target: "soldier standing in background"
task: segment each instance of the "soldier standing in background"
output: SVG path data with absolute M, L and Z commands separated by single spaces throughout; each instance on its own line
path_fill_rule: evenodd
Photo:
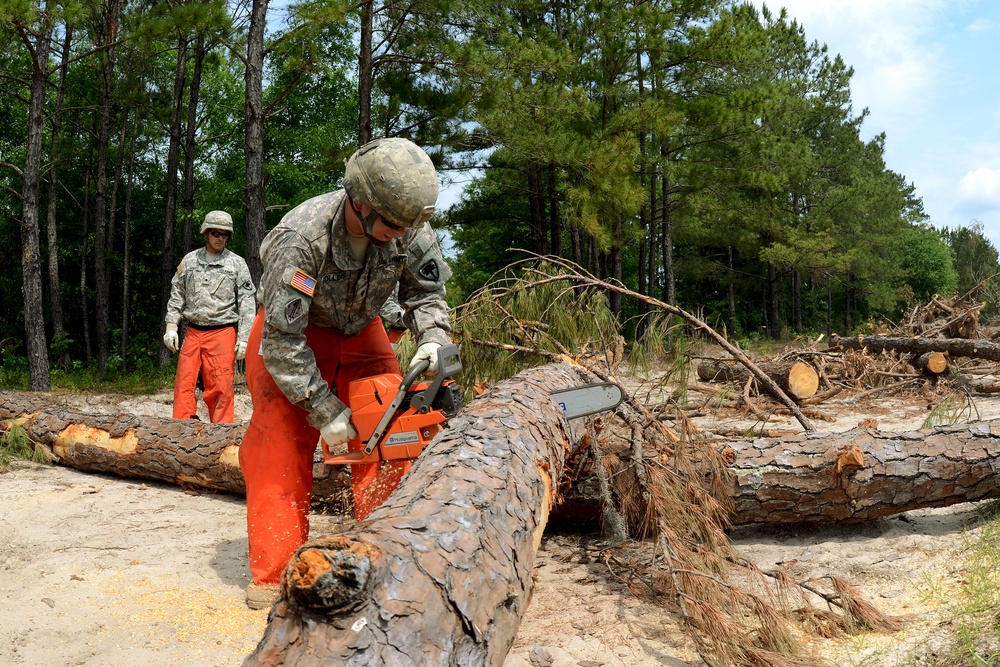
M 254 287 L 248 267 L 243 258 L 226 249 L 226 244 L 233 231 L 232 217 L 224 211 L 210 211 L 200 227 L 206 242 L 205 247 L 188 253 L 181 261 L 171 282 L 171 293 L 167 308 L 164 345 L 174 353 L 179 349 L 178 326 L 181 319 L 187 320 L 187 328 L 177 367 L 174 388 L 173 417 L 179 419 L 197 419 L 196 385 L 200 372 L 204 386 L 203 398 L 207 404 L 211 423 L 233 423 L 235 406 L 233 382 L 236 361 L 244 358 L 249 334 L 255 312 Z
M 419 345 L 409 367 L 428 359 L 431 373 L 437 372 L 437 348 L 450 342 L 450 326 L 444 286 L 451 274 L 429 223 L 437 199 L 438 183 L 434 165 L 424 151 L 405 138 L 378 139 L 360 148 L 347 161 L 343 189 L 310 199 L 290 211 L 262 242 L 261 308 L 251 329 L 245 373 L 255 409 L 238 454 L 246 485 L 251 579 L 246 596 L 248 606 L 257 609 L 269 606 L 277 599 L 280 576 L 296 548 L 308 539 L 313 457 L 320 436 L 333 450 L 346 444 L 350 452 L 362 448 L 346 404 L 351 380 L 400 370 L 379 314 L 397 287 L 402 320 Z M 405 470 L 398 461 L 350 466 L 356 516 L 364 517 L 394 489 Z

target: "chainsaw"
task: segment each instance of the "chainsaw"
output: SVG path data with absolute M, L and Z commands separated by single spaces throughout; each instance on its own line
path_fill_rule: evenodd
M 462 406 L 459 387 L 453 377 L 462 370 L 458 346 L 451 344 L 438 348 L 438 374 L 432 381 L 416 383 L 417 378 L 429 368 L 429 361 L 423 361 L 410 370 L 405 377 L 390 373 L 352 381 L 349 387 L 349 405 L 352 411 L 352 419 L 363 447 L 345 454 L 332 455 L 326 442 L 320 439 L 325 463 L 333 465 L 371 464 L 383 461 L 416 459 L 422 451 L 444 427 L 448 419 L 456 415 Z M 624 399 L 623 389 L 614 382 L 601 382 L 561 390 L 550 394 L 563 411 L 568 420 L 615 409 Z

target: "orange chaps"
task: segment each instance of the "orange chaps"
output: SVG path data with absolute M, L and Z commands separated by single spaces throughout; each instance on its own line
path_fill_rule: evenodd
M 188 324 L 177 364 L 174 387 L 173 418 L 178 419 L 194 419 L 197 415 L 196 385 L 200 370 L 204 386 L 203 396 L 208 408 L 211 423 L 234 423 L 234 388 L 235 348 L 237 335 L 235 326 L 207 329 L 197 329 Z
M 289 401 L 275 383 L 264 365 L 259 351 L 263 324 L 263 309 L 258 312 L 250 333 L 246 356 L 246 376 L 253 403 L 253 414 L 239 450 L 239 460 L 246 484 L 250 568 L 254 584 L 276 584 L 293 553 L 308 537 L 314 455 L 320 432 L 306 422 L 307 412 Z M 384 373 L 399 373 L 398 362 L 378 317 L 355 336 L 348 336 L 334 329 L 306 326 L 305 333 L 307 343 L 314 353 L 320 374 L 340 398 L 346 399 L 350 381 Z M 409 468 L 409 461 L 351 466 L 356 516 L 363 516 L 384 500 Z M 382 497 L 372 498 L 363 492 L 369 487 L 389 489 Z M 351 452 L 361 448 L 360 440 L 356 439 L 348 445 Z M 370 506 L 359 508 L 359 501 Z

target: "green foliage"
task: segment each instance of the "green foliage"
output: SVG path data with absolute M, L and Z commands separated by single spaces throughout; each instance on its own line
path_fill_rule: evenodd
M 957 263 L 953 263 L 952 254 L 942 237 L 931 227 L 920 225 L 908 227 L 906 234 L 902 238 L 902 267 L 905 277 L 905 283 L 917 300 L 926 301 L 935 294 L 949 295 L 955 292 L 958 285 L 958 275 L 955 269 Z
M 606 294 L 595 289 L 575 287 L 569 280 L 554 278 L 560 272 L 546 263 L 527 260 L 510 266 L 492 279 L 461 306 L 453 311 L 454 329 L 453 338 L 463 349 L 463 383 L 467 390 L 508 377 L 521 370 L 543 364 L 561 355 L 578 355 L 586 352 L 599 353 L 615 348 L 620 335 L 616 319 L 609 309 Z
M 6 472 L 10 469 L 10 465 L 13 460 L 25 460 L 40 463 L 49 463 L 51 459 L 44 449 L 32 442 L 23 428 L 17 424 L 11 423 L 7 426 L 7 430 L 0 433 L 0 473 Z

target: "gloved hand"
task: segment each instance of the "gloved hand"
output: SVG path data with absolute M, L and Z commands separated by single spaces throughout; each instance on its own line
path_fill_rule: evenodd
M 332 421 L 321 428 L 320 431 L 322 439 L 331 447 L 344 444 L 358 436 L 358 434 L 354 427 L 350 424 L 350 417 L 352 413 L 351 408 L 344 408 Z
M 411 370 L 422 361 L 426 360 L 430 362 L 427 371 L 433 374 L 438 373 L 438 350 L 442 344 L 435 342 L 425 342 L 418 347 L 408 367 L 408 371 Z
M 179 340 L 177 332 L 177 323 L 167 323 L 163 341 L 164 345 L 172 352 L 177 352 L 179 347 Z
M 237 341 L 235 349 L 235 357 L 237 361 L 244 360 L 247 347 L 247 343 Z

